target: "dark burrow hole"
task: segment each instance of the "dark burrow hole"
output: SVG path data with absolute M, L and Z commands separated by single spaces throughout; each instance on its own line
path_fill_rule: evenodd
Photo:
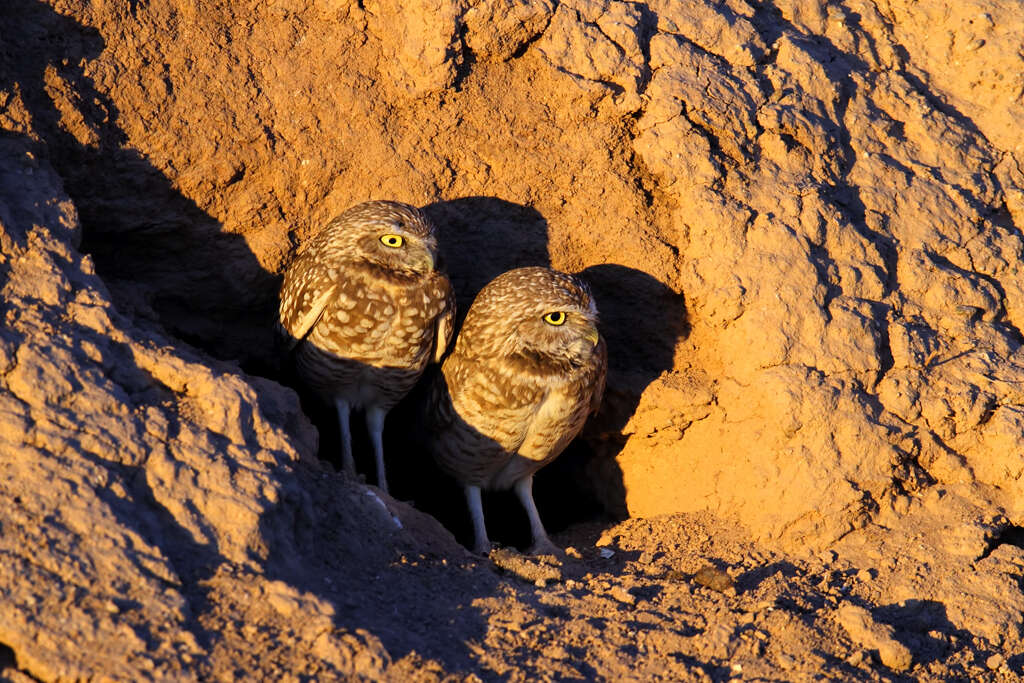
M 434 517 L 466 547 L 472 547 L 472 527 L 462 488 L 458 483 L 438 469 L 421 438 L 418 415 L 424 398 L 416 390 L 389 413 L 384 432 L 384 451 L 390 495 Z M 547 532 L 553 536 L 574 525 L 589 522 L 613 522 L 617 519 L 607 511 L 587 484 L 586 470 L 594 455 L 582 439 L 577 438 L 558 458 L 535 475 L 534 497 Z M 490 540 L 496 544 L 525 550 L 531 543 L 528 518 L 513 491 L 484 491 L 483 498 L 485 519 Z M 334 409 L 300 388 L 303 410 L 318 429 L 320 436 L 318 457 L 338 471 L 342 468 L 340 440 Z M 351 427 L 357 473 L 366 484 L 376 484 L 375 467 L 371 445 L 364 426 L 362 412 L 352 414 Z
M 999 546 L 1008 545 L 1024 549 L 1024 527 L 1014 525 L 1010 525 L 1003 528 L 998 535 L 994 537 L 989 541 L 988 546 L 978 559 L 984 559 L 991 555 Z
M 15 654 L 12 648 L 0 642 L 0 672 L 4 669 L 17 669 L 17 663 Z

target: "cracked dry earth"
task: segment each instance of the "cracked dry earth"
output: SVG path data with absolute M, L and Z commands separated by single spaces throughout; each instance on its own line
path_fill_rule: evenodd
M 908 0 L 327 0 L 104 2 L 97 0 L 6 0 L 0 4 L 0 639 L 0 677 L 14 681 L 113 680 L 1020 680 L 1024 672 L 1024 17 L 1016 0 L 925 3 Z M 293 254 L 330 216 L 371 197 L 421 205 L 433 220 L 462 312 L 489 279 L 515 266 L 546 265 L 580 274 L 593 286 L 611 359 L 605 400 L 579 440 L 537 478 L 537 502 L 565 558 L 520 556 L 524 521 L 513 499 L 490 496 L 487 517 L 503 547 L 484 559 L 466 552 L 467 523 L 459 491 L 436 473 L 404 423 L 417 411 L 415 396 L 389 419 L 385 440 L 396 499 L 337 472 L 336 424 L 283 370 L 270 332 L 280 275 Z

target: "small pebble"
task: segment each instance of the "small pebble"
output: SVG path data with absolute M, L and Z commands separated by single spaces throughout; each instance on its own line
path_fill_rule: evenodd
M 720 592 L 724 592 L 734 587 L 734 581 L 726 572 L 709 565 L 700 570 L 694 575 L 693 579 L 696 583 Z
M 600 547 L 604 547 L 608 546 L 612 544 L 613 540 L 612 535 L 605 533 L 596 541 L 595 546 Z
M 565 554 L 569 557 L 575 559 L 582 559 L 582 554 L 574 547 L 570 546 L 565 548 Z
M 621 586 L 616 586 L 609 591 L 610 595 L 617 600 L 625 604 L 632 605 L 636 603 L 636 597 L 623 587 Z
M 991 670 L 996 670 L 1003 666 L 1005 662 L 1005 657 L 1002 655 L 997 653 L 987 658 L 986 662 L 986 666 Z
M 980 48 L 985 44 L 984 40 L 976 38 L 969 43 L 968 44 L 965 49 L 969 51 L 974 51 Z
M 863 582 L 868 582 L 872 581 L 874 577 L 872 572 L 867 569 L 862 569 L 857 573 L 856 577 L 858 581 Z

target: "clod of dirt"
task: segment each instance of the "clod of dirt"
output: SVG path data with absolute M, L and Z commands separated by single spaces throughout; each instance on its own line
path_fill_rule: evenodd
M 620 602 L 626 605 L 635 605 L 637 598 L 625 588 L 621 586 L 613 586 L 608 592 L 609 595 Z
M 907 647 L 895 639 L 892 627 L 876 622 L 870 612 L 862 607 L 845 602 L 836 612 L 838 620 L 854 642 L 860 646 L 877 652 L 882 663 L 895 671 L 901 672 L 909 669 L 913 661 L 913 655 Z
M 542 587 L 548 582 L 557 581 L 562 579 L 561 563 L 554 556 L 527 556 L 507 548 L 495 548 L 490 553 L 488 557 L 495 566 L 524 580 Z
M 735 580 L 726 572 L 713 566 L 709 565 L 697 571 L 693 577 L 693 581 L 702 586 L 721 592 L 734 591 L 735 587 Z

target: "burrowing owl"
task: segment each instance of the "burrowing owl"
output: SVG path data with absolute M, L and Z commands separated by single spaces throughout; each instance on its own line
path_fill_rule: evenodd
M 514 489 L 529 517 L 533 539 L 532 552 L 550 552 L 555 550 L 544 529 L 532 496 L 533 474 L 557 457 L 580 431 L 588 415 L 597 409 L 603 393 L 607 361 L 606 346 L 597 329 L 597 309 L 586 284 L 572 276 L 546 268 L 534 267 L 509 271 L 483 287 L 469 310 L 450 357 L 446 359 L 431 395 L 430 418 L 432 437 L 430 447 L 440 467 L 463 485 L 474 528 L 474 551 L 485 554 L 490 548 L 481 505 L 481 489 Z
M 386 414 L 413 386 L 430 360 L 440 361 L 450 339 L 454 316 L 454 298 L 448 278 L 436 270 L 437 246 L 432 224 L 419 209 L 399 202 L 375 201 L 354 206 L 326 224 L 286 270 L 280 295 L 279 322 L 294 351 L 294 360 L 298 377 L 336 408 L 341 430 L 343 466 L 354 474 L 349 425 L 350 410 L 362 408 L 374 450 L 379 487 L 387 491 L 383 454 L 382 435 Z

